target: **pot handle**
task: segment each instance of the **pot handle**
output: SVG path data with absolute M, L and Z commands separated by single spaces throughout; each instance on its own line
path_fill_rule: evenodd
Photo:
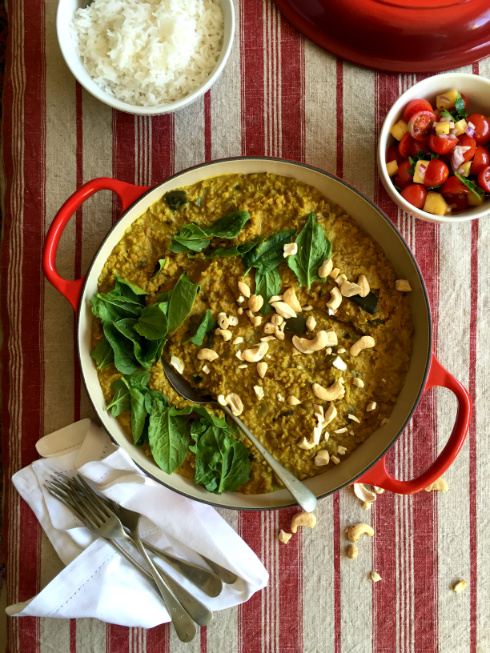
M 443 450 L 429 468 L 417 478 L 407 481 L 401 481 L 394 478 L 389 474 L 386 468 L 386 457 L 384 457 L 355 482 L 371 484 L 399 494 L 414 494 L 427 487 L 435 481 L 446 471 L 456 458 L 463 444 L 468 431 L 471 414 L 471 401 L 468 393 L 464 386 L 440 364 L 436 357 L 432 353 L 429 375 L 423 392 L 435 386 L 446 387 L 455 394 L 458 402 L 458 407 L 455 424 L 450 437 Z
M 78 306 L 85 276 L 73 281 L 62 278 L 56 270 L 56 255 L 62 234 L 69 221 L 78 208 L 91 196 L 101 190 L 110 190 L 116 193 L 121 200 L 123 212 L 145 192 L 151 187 L 138 186 L 110 178 L 101 177 L 87 182 L 71 195 L 57 213 L 48 231 L 43 251 L 43 267 L 46 278 L 70 303 L 77 313 Z

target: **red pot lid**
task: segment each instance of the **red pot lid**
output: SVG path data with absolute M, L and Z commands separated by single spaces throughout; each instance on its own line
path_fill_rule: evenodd
M 321 47 L 337 56 L 363 66 L 389 71 L 407 73 L 439 72 L 471 64 L 490 55 L 490 0 L 273 0 L 277 6 L 288 20 L 302 33 Z

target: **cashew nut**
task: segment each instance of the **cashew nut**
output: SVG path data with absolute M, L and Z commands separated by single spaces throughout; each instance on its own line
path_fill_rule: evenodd
M 371 571 L 369 575 L 370 579 L 374 582 L 378 582 L 383 579 L 381 577 L 376 571 Z
M 275 325 L 270 322 L 267 322 L 264 326 L 263 330 L 265 334 L 271 334 L 275 333 L 275 329 L 276 329 Z
M 183 374 L 184 369 L 184 365 L 181 359 L 177 357 L 173 356 L 171 356 L 170 363 L 176 370 L 179 374 Z
M 248 307 L 252 312 L 256 312 L 260 310 L 262 308 L 264 301 L 262 296 L 261 295 L 257 295 L 253 294 L 248 300 Z
M 260 377 L 260 378 L 264 378 L 265 375 L 267 371 L 268 365 L 267 363 L 263 362 L 259 362 L 257 365 L 257 372 Z
M 329 276 L 333 279 L 335 280 L 338 276 L 340 272 L 340 269 L 336 267 L 330 272 Z
M 211 362 L 216 359 L 220 356 L 213 350 L 206 348 L 202 348 L 204 349 L 200 349 L 197 353 L 197 356 L 198 360 L 205 360 Z
M 343 384 L 341 380 L 337 380 L 327 388 L 326 388 L 316 383 L 312 384 L 312 389 L 315 396 L 322 400 L 327 401 L 333 401 L 341 398 L 345 395 L 345 390 Z
M 335 331 L 331 330 L 327 332 L 323 330 L 320 330 L 313 339 L 304 338 L 300 338 L 297 336 L 293 336 L 292 341 L 295 348 L 299 351 L 304 354 L 312 353 L 316 351 L 319 351 L 332 344 L 337 344 L 337 336 Z
M 362 350 L 375 347 L 375 343 L 374 339 L 370 336 L 362 336 L 358 341 L 351 346 L 349 354 L 354 357 L 358 355 Z
M 291 533 L 297 533 L 298 526 L 306 526 L 310 528 L 314 528 L 316 524 L 316 517 L 313 513 L 301 512 L 295 514 L 292 519 L 291 524 Z
M 242 344 L 244 342 L 244 338 L 240 336 L 239 336 L 235 338 L 232 343 L 234 345 Z
M 235 316 L 228 316 L 229 326 L 237 326 L 238 324 L 238 318 Z
M 348 368 L 345 362 L 340 356 L 338 356 L 332 361 L 332 365 L 338 369 L 342 371 L 344 371 Z
M 292 535 L 293 534 L 285 532 L 281 529 L 278 536 L 279 541 L 283 543 L 287 544 L 290 539 L 291 539 Z
M 221 329 L 219 328 L 215 330 L 215 334 L 217 335 L 221 335 L 224 341 L 226 342 L 232 339 L 232 333 L 230 330 L 226 329 Z
M 226 402 L 228 406 L 230 406 L 233 415 L 238 416 L 243 412 L 243 403 L 240 398 L 236 393 L 231 393 L 225 397 Z
M 330 458 L 329 452 L 326 450 L 322 450 L 318 451 L 314 459 L 314 464 L 317 466 L 324 466 L 329 464 Z
M 360 286 L 355 283 L 349 282 L 348 280 L 344 280 L 340 287 L 340 291 L 343 296 L 347 297 L 351 297 L 359 294 L 363 290 Z
M 346 275 L 344 274 L 340 274 L 335 280 L 335 281 L 339 288 L 344 282 L 348 280 Z
M 297 313 L 303 312 L 302 311 L 301 305 L 298 299 L 294 288 L 288 288 L 283 295 L 283 301 L 287 303 L 291 308 L 291 309 Z
M 340 290 L 335 286 L 330 292 L 330 300 L 326 304 L 327 308 L 333 311 L 337 310 L 341 304 L 342 300 L 342 295 Z
M 217 320 L 219 328 L 223 330 L 229 329 L 228 328 L 230 324 L 229 319 L 226 315 L 225 313 L 219 313 Z
M 272 325 L 276 326 L 280 326 L 284 321 L 284 318 L 281 316 L 277 314 L 276 314 L 271 317 L 271 321 Z
M 288 243 L 283 246 L 283 257 L 285 258 L 291 255 L 293 255 L 297 254 L 298 249 L 298 245 L 295 243 Z
M 363 388 L 364 387 L 364 383 L 360 378 L 356 377 L 353 380 L 353 385 L 354 385 L 359 388 Z
M 334 405 L 332 403 L 326 411 L 323 423 L 323 427 L 327 425 L 335 419 L 337 415 L 337 411 Z
M 367 489 L 364 484 L 360 483 L 353 483 L 353 487 L 355 495 L 363 502 L 371 503 L 375 501 L 377 497 L 375 493 Z
M 367 279 L 365 275 L 361 274 L 358 278 L 357 283 L 358 286 L 360 286 L 361 290 L 358 294 L 362 297 L 366 297 L 369 293 L 370 291 L 370 287 Z
M 262 386 L 255 385 L 253 388 L 256 395 L 259 400 L 262 400 L 264 396 L 264 390 Z
M 289 395 L 286 400 L 288 404 L 293 406 L 301 404 L 301 402 L 298 398 L 293 395 Z
M 247 283 L 241 281 L 239 282 L 238 283 L 238 288 L 241 294 L 247 298 L 250 298 L 251 294 L 250 288 Z
M 397 291 L 404 292 L 411 292 L 412 290 L 410 283 L 406 280 L 401 279 L 395 281 L 395 287 Z
M 377 404 L 376 402 L 370 402 L 366 407 L 366 412 L 371 412 L 375 410 L 376 410 Z
M 426 486 L 425 491 L 434 491 L 447 492 L 448 490 L 448 485 L 446 481 L 441 477 L 440 477 L 433 483 L 427 487 Z
M 242 360 L 249 362 L 259 362 L 266 354 L 268 352 L 269 346 L 267 342 L 263 342 L 257 347 L 251 349 L 247 349 L 242 351 Z
M 333 262 L 331 258 L 327 258 L 318 270 L 318 276 L 321 278 L 325 278 L 332 272 L 333 266 Z
M 271 304 L 279 315 L 286 319 L 291 318 L 297 317 L 296 313 L 291 307 L 288 303 L 282 301 L 278 301 Z
M 348 558 L 352 559 L 356 559 L 358 555 L 358 547 L 354 544 L 349 544 L 346 549 L 346 553 Z
M 467 580 L 463 579 L 458 582 L 456 582 L 452 589 L 453 589 L 454 592 L 458 593 L 463 591 L 466 587 L 466 581 Z
M 306 326 L 307 330 L 312 331 L 314 331 L 315 328 L 317 323 L 316 322 L 315 318 L 313 316 L 309 316 L 306 321 Z
M 370 536 L 374 536 L 374 531 L 372 527 L 368 524 L 364 523 L 358 523 L 353 525 L 352 525 L 346 529 L 347 538 L 350 542 L 355 543 L 358 541 L 362 534 L 365 534 Z

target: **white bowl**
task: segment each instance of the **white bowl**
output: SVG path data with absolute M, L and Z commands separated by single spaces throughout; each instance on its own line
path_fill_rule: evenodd
M 102 102 L 114 108 L 127 113 L 143 115 L 156 115 L 172 113 L 185 107 L 192 103 L 207 92 L 214 84 L 222 73 L 231 52 L 235 30 L 235 16 L 233 0 L 218 0 L 223 11 L 224 27 L 222 49 L 218 60 L 212 72 L 206 82 L 194 92 L 180 100 L 170 103 L 151 106 L 137 106 L 121 101 L 110 95 L 94 82 L 83 65 L 75 43 L 74 32 L 71 24 L 75 11 L 83 5 L 82 0 L 59 0 L 57 15 L 57 35 L 62 54 L 69 69 L 81 85 L 90 93 Z
M 429 222 L 446 223 L 467 221 L 480 218 L 490 213 L 490 200 L 485 201 L 481 207 L 472 207 L 453 215 L 439 216 L 428 213 L 415 207 L 404 199 L 396 189 L 386 170 L 385 156 L 388 146 L 396 142 L 390 132 L 392 125 L 402 118 L 404 108 L 411 99 L 424 98 L 433 104 L 437 95 L 450 89 L 456 89 L 466 95 L 471 113 L 480 112 L 486 115 L 490 115 L 490 80 L 476 75 L 457 73 L 446 73 L 430 77 L 414 85 L 399 97 L 388 113 L 381 129 L 378 145 L 378 168 L 382 183 L 392 200 L 404 211 L 416 217 Z

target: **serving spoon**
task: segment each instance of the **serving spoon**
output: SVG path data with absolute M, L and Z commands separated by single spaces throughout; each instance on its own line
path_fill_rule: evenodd
M 246 426 L 227 406 L 222 406 L 211 395 L 204 395 L 197 391 L 187 382 L 183 376 L 162 359 L 162 365 L 167 379 L 176 392 L 193 403 L 202 405 L 209 404 L 216 406 L 226 414 L 240 429 L 252 443 L 296 501 L 304 511 L 311 512 L 316 508 L 317 498 L 305 485 L 271 455 Z

